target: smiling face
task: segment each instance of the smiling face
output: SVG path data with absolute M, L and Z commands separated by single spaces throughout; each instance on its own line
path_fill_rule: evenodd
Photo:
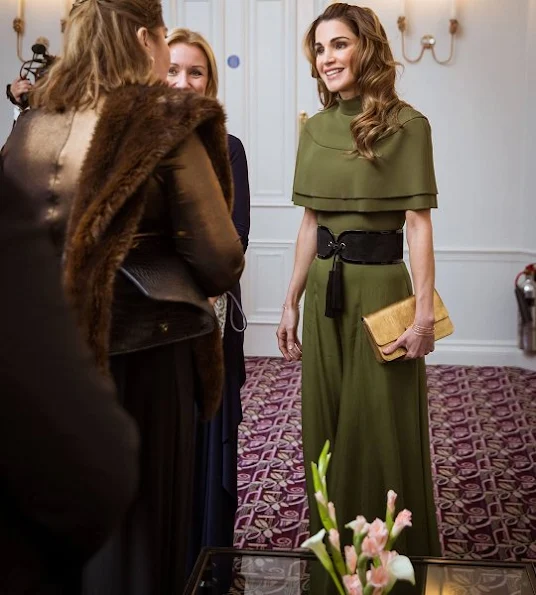
M 323 82 L 331 93 L 338 93 L 342 99 L 349 99 L 358 95 L 357 80 L 353 71 L 354 57 L 359 42 L 358 38 L 346 24 L 339 20 L 321 21 L 316 28 L 314 50 L 317 70 Z
M 209 81 L 209 70 L 207 57 L 200 47 L 195 45 L 184 43 L 175 43 L 170 46 L 171 62 L 167 77 L 169 85 L 175 88 L 192 90 L 202 95 L 205 95 Z

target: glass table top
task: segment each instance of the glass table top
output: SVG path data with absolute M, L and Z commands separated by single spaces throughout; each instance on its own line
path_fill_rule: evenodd
M 307 551 L 254 551 L 208 548 L 201 553 L 185 591 L 185 595 L 276 595 L 317 595 L 319 589 L 310 580 L 310 573 L 318 577 L 320 563 Z M 414 587 L 406 583 L 400 583 L 392 590 L 391 594 L 447 595 L 536 595 L 536 575 L 533 567 L 530 563 L 468 561 L 434 558 L 412 558 L 418 584 Z M 335 589 L 329 589 L 329 595 L 336 594 Z

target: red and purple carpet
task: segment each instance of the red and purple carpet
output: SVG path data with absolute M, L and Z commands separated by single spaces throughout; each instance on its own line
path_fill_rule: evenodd
M 518 368 L 496 367 L 428 366 L 432 460 L 436 502 L 444 556 L 456 558 L 508 560 L 536 559 L 536 373 Z M 239 506 L 235 529 L 235 547 L 266 550 L 296 548 L 308 536 L 308 513 L 301 447 L 300 404 L 300 364 L 286 364 L 281 358 L 248 358 L 246 364 L 248 377 L 243 392 L 244 421 L 240 428 L 239 461 Z

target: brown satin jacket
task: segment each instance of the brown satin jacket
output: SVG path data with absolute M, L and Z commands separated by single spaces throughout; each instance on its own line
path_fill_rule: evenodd
M 20 116 L 2 152 L 2 165 L 5 176 L 15 181 L 30 199 L 36 217 L 49 234 L 61 262 L 67 295 L 77 314 L 81 328 L 100 366 L 106 369 L 109 353 L 123 353 L 177 340 L 192 339 L 200 342 L 195 350 L 202 379 L 205 416 L 213 414 L 220 400 L 223 370 L 221 342 L 207 296 L 222 294 L 237 282 L 244 265 L 243 249 L 230 217 L 233 194 L 223 110 L 216 100 L 162 86 L 131 85 L 113 92 L 95 109 L 54 113 L 40 109 L 30 110 Z

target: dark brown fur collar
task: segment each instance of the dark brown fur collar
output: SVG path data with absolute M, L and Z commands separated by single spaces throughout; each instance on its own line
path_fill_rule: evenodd
M 66 237 L 64 280 L 67 293 L 78 316 L 79 323 L 101 369 L 107 370 L 111 312 L 114 281 L 117 271 L 131 247 L 145 207 L 144 184 L 163 157 L 194 131 L 198 133 L 210 157 L 230 210 L 232 206 L 233 187 L 228 155 L 224 112 L 216 100 L 162 86 L 132 85 L 115 91 L 106 99 L 83 166 L 77 193 L 73 203 Z M 219 353 L 222 345 L 215 345 Z

